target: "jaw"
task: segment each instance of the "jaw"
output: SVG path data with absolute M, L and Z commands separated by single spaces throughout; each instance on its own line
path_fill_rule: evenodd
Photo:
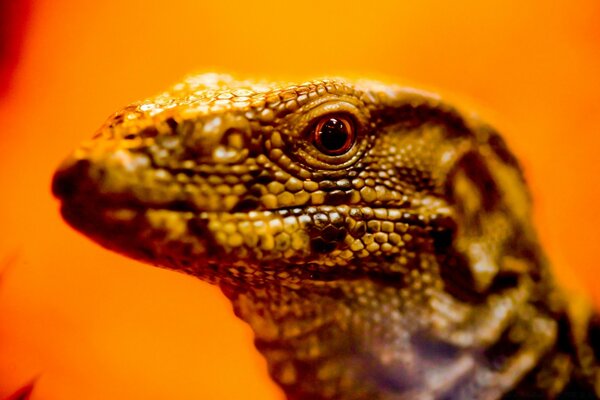
M 260 211 L 230 213 L 222 211 L 206 211 L 194 212 L 151 207 L 145 208 L 131 202 L 121 203 L 97 196 L 87 196 L 81 194 L 64 200 L 61 205 L 61 214 L 68 224 L 102 246 L 127 256 L 153 265 L 186 273 L 212 283 L 232 283 L 259 284 L 267 280 L 275 280 L 283 277 L 277 274 L 289 264 L 304 264 L 310 261 L 310 239 L 298 219 L 287 215 L 288 211 Z M 287 217 L 288 225 L 282 223 Z
M 202 225 L 202 218 L 190 212 L 184 212 L 162 209 L 146 209 L 129 206 L 94 204 L 89 202 L 75 201 L 64 201 L 61 206 L 61 214 L 68 224 L 104 247 L 117 252 L 144 262 L 173 269 L 181 269 L 180 267 L 189 267 L 200 260 L 206 259 L 208 255 L 206 237 L 189 235 L 189 226 L 197 226 Z
M 162 209 L 146 209 L 113 205 L 109 206 L 104 205 L 90 207 L 90 203 L 84 206 L 79 202 L 63 202 L 61 206 L 61 214 L 68 224 L 103 247 L 153 266 L 172 270 L 191 275 L 209 283 L 216 284 L 229 280 L 233 274 L 249 283 L 252 277 L 260 267 L 254 260 L 238 260 L 215 243 L 212 233 L 208 229 L 211 213 L 196 213 Z M 240 271 L 245 271 L 248 275 L 243 277 Z

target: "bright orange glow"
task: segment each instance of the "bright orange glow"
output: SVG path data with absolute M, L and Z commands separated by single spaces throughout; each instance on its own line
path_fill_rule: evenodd
M 39 376 L 32 400 L 109 399 L 282 399 L 282 393 L 269 381 L 265 362 L 253 348 L 251 330 L 235 318 L 228 303 L 216 288 L 182 275 L 145 266 L 102 249 L 64 225 L 49 191 L 50 176 L 59 161 L 82 140 L 89 137 L 108 115 L 124 104 L 157 93 L 191 71 L 215 70 L 259 77 L 302 79 L 325 75 L 364 76 L 409 83 L 448 94 L 452 101 L 475 106 L 503 132 L 525 166 L 536 200 L 536 219 L 543 242 L 563 281 L 584 288 L 600 303 L 597 242 L 600 219 L 600 35 L 600 3 L 596 0 L 564 2 L 533 1 L 432 1 L 316 2 L 251 1 L 206 3 L 193 0 L 172 0 L 168 2 L 37 0 L 34 5 L 20 65 L 7 98 L 0 100 L 0 267 L 0 399 Z

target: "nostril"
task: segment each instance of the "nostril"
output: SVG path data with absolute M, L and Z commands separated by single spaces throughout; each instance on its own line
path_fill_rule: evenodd
M 73 197 L 78 191 L 81 182 L 83 182 L 88 175 L 90 166 L 90 162 L 85 159 L 75 160 L 70 158 L 61 165 L 54 175 L 52 181 L 52 192 L 55 197 L 64 200 Z

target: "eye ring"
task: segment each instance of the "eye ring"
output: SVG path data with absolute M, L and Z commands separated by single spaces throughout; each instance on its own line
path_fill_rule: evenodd
M 331 115 L 323 116 L 315 126 L 312 132 L 311 139 L 315 147 L 321 152 L 330 156 L 338 156 L 347 153 L 355 144 L 356 135 L 354 122 L 352 118 L 344 115 Z

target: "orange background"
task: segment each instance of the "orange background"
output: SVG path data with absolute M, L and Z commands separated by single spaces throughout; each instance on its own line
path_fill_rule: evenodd
M 251 330 L 233 316 L 230 305 L 215 287 L 176 273 L 151 268 L 105 251 L 64 225 L 48 189 L 54 167 L 81 139 L 88 138 L 110 113 L 129 102 L 157 93 L 190 71 L 218 70 L 250 76 L 301 79 L 332 74 L 374 77 L 413 84 L 445 93 L 453 102 L 476 104 L 482 114 L 504 132 L 510 145 L 522 159 L 536 199 L 535 218 L 544 243 L 561 279 L 572 287 L 580 287 L 600 303 L 600 281 L 597 266 L 597 231 L 600 225 L 598 152 L 600 148 L 600 1 L 550 2 L 546 0 L 446 1 L 290 2 L 278 1 L 202 3 L 196 0 L 87 2 L 63 0 L 34 1 L 20 61 L 7 94 L 0 102 L 0 399 L 35 377 L 39 377 L 32 399 L 277 399 L 283 395 L 268 379 L 264 361 L 253 348 Z

